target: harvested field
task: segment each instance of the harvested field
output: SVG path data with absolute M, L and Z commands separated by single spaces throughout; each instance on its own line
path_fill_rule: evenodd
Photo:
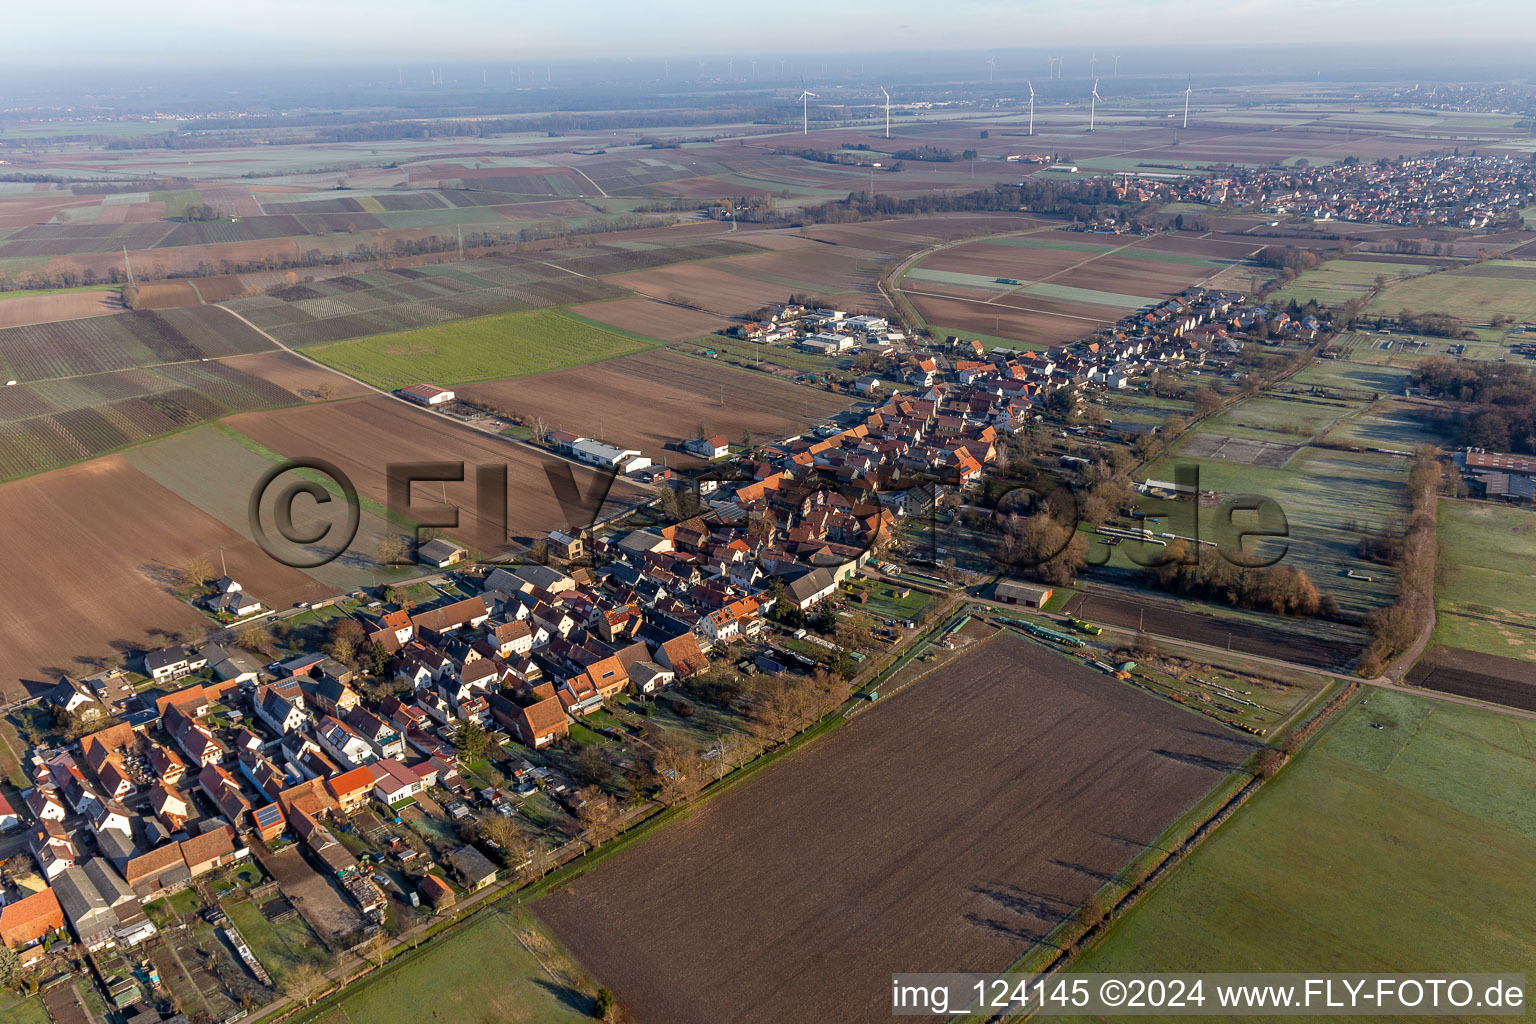
M 128 463 L 245 538 L 253 538 L 249 522 L 250 486 L 284 457 L 261 449 L 247 438 L 223 424 L 203 426 L 124 453 Z M 349 589 L 377 584 L 402 571 L 381 565 L 374 557 L 384 537 L 403 532 L 375 512 L 361 509 L 358 532 L 348 551 L 324 565 L 304 570 L 326 587 Z M 329 549 L 286 544 L 273 534 L 278 554 L 292 554 L 292 561 L 312 561 L 329 553 Z M 263 503 L 262 522 L 270 523 L 274 502 Z
M 268 381 L 307 400 L 321 400 L 326 397 L 337 399 L 355 397 L 370 393 L 366 386 L 342 374 L 325 369 L 288 352 L 274 351 L 229 358 L 221 361 L 226 365 Z M 322 394 L 322 389 L 328 386 L 332 390 L 328 396 Z
M 121 312 L 123 308 L 115 288 L 89 291 L 72 291 L 32 296 L 22 295 L 0 301 L 0 328 L 24 326 Z
M 1199 613 L 1185 610 L 1175 602 L 1154 596 L 1132 599 L 1078 592 L 1067 601 L 1061 611 L 1093 622 L 1166 636 L 1266 657 L 1279 658 L 1338 670 L 1352 663 L 1364 650 L 1364 637 L 1362 632 L 1320 623 L 1314 624 L 1320 633 L 1310 633 L 1271 624 Z
M 187 279 L 146 283 L 140 286 L 139 299 L 136 309 L 157 310 L 201 305 L 203 301 L 197 288 Z
M 1032 300 L 1018 300 L 1018 304 L 988 303 L 978 298 L 934 293 L 908 286 L 901 289 L 936 333 L 982 333 L 1013 342 L 1023 347 L 1044 348 L 1071 342 L 1090 334 L 1098 327 L 1112 325 L 1120 315 L 1115 309 Z
M 773 302 L 783 302 L 787 297 L 787 290 L 782 284 L 765 280 L 755 280 L 732 272 L 717 260 L 701 264 L 675 265 L 622 274 L 605 279 L 610 283 L 644 296 L 666 300 L 675 295 L 691 305 L 725 316 L 734 316 Z M 825 296 L 830 300 L 841 296 L 830 294 Z
M 730 325 L 734 321 L 718 315 L 645 298 L 631 298 L 571 306 L 570 311 L 592 320 L 665 341 L 680 341 L 712 333 Z
M 147 643 L 157 647 L 165 641 L 149 636 L 151 630 L 180 630 L 208 621 L 171 594 L 181 568 L 195 557 L 216 559 L 222 546 L 229 571 L 263 602 L 275 608 L 335 593 L 296 570 L 280 565 L 251 543 L 115 456 L 0 486 L 0 516 L 13 536 L 27 541 L 8 545 L 0 569 L 0 606 L 13 610 L 0 656 L 0 690 L 13 699 L 55 683 L 62 672 L 78 673 L 94 660 Z
M 907 270 L 899 285 L 928 324 L 940 329 L 984 333 L 1040 346 L 1076 339 L 1136 308 L 1210 277 L 1256 249 L 1256 244 L 1172 239 L 1173 245 L 1159 237 L 1108 237 L 1038 229 L 1026 233 L 980 239 L 933 253 Z
M 602 437 L 641 450 L 658 462 L 664 455 L 672 465 L 691 457 L 666 448 L 696 437 L 699 424 L 735 443 L 749 430 L 759 440 L 788 436 L 851 407 L 851 403 L 830 394 L 773 377 L 666 350 L 657 350 L 530 377 L 468 385 L 459 389 L 464 397 L 528 417 L 540 416 L 554 427 Z
M 226 301 L 243 295 L 249 290 L 249 286 L 239 275 L 223 275 L 215 277 L 200 278 L 195 283 L 197 291 L 203 302 L 209 303 Z
M 1405 682 L 1415 686 L 1536 712 L 1536 666 L 1529 661 L 1461 649 L 1434 647 L 1407 674 Z
M 1002 971 L 1215 785 L 1250 749 L 1247 741 L 1011 635 L 1001 635 L 759 776 L 727 792 L 544 898 L 537 910 L 563 942 L 643 1020 L 674 1022 L 888 1021 L 891 971 Z M 636 935 L 666 935 L 666 943 L 635 942 Z
M 533 537 L 571 523 L 572 516 L 590 518 L 596 511 L 586 504 L 567 512 L 553 496 L 544 466 L 569 465 L 517 443 L 456 424 L 390 397 L 372 397 L 231 417 L 228 424 L 268 448 L 293 458 L 316 457 L 328 460 L 348 474 L 361 495 L 381 505 L 387 504 L 386 473 L 389 463 L 464 460 L 468 465 L 465 482 L 445 484 L 447 501 L 458 508 L 460 527 L 446 531 L 473 546 L 482 528 L 475 492 L 474 465 L 506 465 L 509 489 L 508 528 L 514 537 Z M 420 508 L 434 508 L 441 514 L 444 487 L 416 485 L 415 501 Z M 636 486 L 616 480 L 604 508 L 607 512 L 640 494 Z M 577 489 L 585 496 L 596 473 L 571 466 Z M 230 483 L 248 490 L 255 480 Z
M 799 234 L 836 245 L 851 246 L 889 257 L 914 251 L 936 243 L 975 235 L 1027 230 L 1043 226 L 1041 220 L 1023 214 L 954 214 L 905 218 L 846 225 L 818 225 L 798 230 Z

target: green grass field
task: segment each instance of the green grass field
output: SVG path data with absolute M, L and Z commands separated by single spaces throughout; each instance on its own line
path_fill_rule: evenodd
M 1536 903 L 1536 761 L 1536 721 L 1366 687 L 1318 743 L 1298 757 L 1073 966 L 1074 971 L 1252 971 L 1526 971 L 1536 959 L 1536 934 L 1527 909 Z
M 1536 318 L 1536 265 L 1528 261 L 1499 260 L 1403 281 L 1391 285 L 1367 306 L 1367 312 L 1392 315 L 1406 308 L 1418 313 L 1431 312 L 1446 313 L 1473 322 L 1487 321 L 1491 317 L 1503 314 L 1524 322 Z
M 346 991 L 339 1001 L 324 1001 L 294 1021 L 333 1024 L 418 1024 L 440 1021 L 446 1024 L 501 1024 L 512 1022 L 555 1024 L 593 1020 L 589 1012 L 595 989 L 531 917 L 512 911 L 494 911 L 482 914 L 462 929 L 393 960 L 382 972 Z M 537 957 L 525 947 L 519 936 L 539 951 Z
M 1439 567 L 1435 591 L 1437 620 L 1432 643 L 1509 657 L 1536 660 L 1536 517 L 1529 511 L 1482 502 L 1447 500 L 1440 501 L 1437 512 L 1437 535 L 1440 550 Z
M 1427 266 L 1401 263 L 1331 260 L 1301 274 L 1293 281 L 1271 294 L 1271 300 L 1278 303 L 1317 301 L 1329 305 L 1340 305 L 1353 298 L 1363 298 L 1373 286 L 1378 276 L 1390 282 L 1418 275 L 1430 270 Z
M 1333 594 L 1344 609 L 1363 612 L 1391 603 L 1395 593 L 1395 574 L 1388 567 L 1360 560 L 1354 550 L 1362 535 L 1398 521 L 1405 511 L 1407 459 L 1383 455 L 1343 452 L 1303 447 L 1281 469 L 1211 458 L 1192 459 L 1178 450 L 1148 468 L 1147 477 L 1172 480 L 1175 463 L 1194 462 L 1200 467 L 1200 487 L 1226 495 L 1253 494 L 1274 499 L 1285 513 L 1289 536 L 1283 540 L 1248 539 L 1243 549 L 1273 556 L 1285 545 L 1283 564 L 1305 570 L 1321 592 Z M 1191 506 L 1187 503 L 1147 503 L 1144 511 L 1171 515 L 1162 528 L 1185 537 L 1189 533 Z M 1219 523 L 1219 509 L 1213 504 L 1201 507 L 1200 538 L 1231 542 L 1232 530 Z M 1115 547 L 1111 565 L 1130 566 L 1126 544 Z M 1256 522 L 1253 516 L 1239 513 L 1233 516 L 1233 526 L 1240 529 Z M 1346 576 L 1349 568 L 1371 580 Z
M 412 330 L 312 346 L 305 353 L 343 372 L 387 390 L 422 382 L 447 385 L 535 374 L 637 352 L 660 342 L 597 324 L 559 310 L 549 309 L 468 319 Z
M 1259 395 L 1248 399 L 1213 417 L 1205 423 L 1211 431 L 1230 436 L 1245 437 L 1282 444 L 1301 443 L 1316 435 L 1324 434 L 1342 419 L 1357 411 L 1357 407 L 1344 402 L 1315 397 Z
M 151 200 L 165 202 L 165 219 L 179 219 L 185 216 L 186 206 L 194 204 L 199 204 L 203 202 L 202 196 L 196 189 L 182 189 L 184 190 L 160 191 L 150 193 Z
M 110 293 L 120 291 L 122 286 L 114 285 L 84 285 L 76 287 L 36 289 L 27 289 L 8 291 L 0 291 L 0 301 L 16 298 L 42 296 L 75 292 L 91 292 Z

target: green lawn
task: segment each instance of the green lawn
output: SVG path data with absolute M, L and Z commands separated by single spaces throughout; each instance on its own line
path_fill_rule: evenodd
M 1536 722 L 1368 687 L 1317 744 L 1299 756 L 1074 965 L 1074 971 L 1336 971 L 1526 971 L 1536 959 L 1536 932 L 1527 909 L 1536 904 L 1536 779 Z
M 49 1024 L 50 1018 L 40 994 L 29 997 L 21 997 L 15 991 L 6 990 L 0 993 L 0 1024 Z
M 1536 518 L 1531 511 L 1482 502 L 1447 500 L 1440 501 L 1437 512 L 1437 534 L 1440 550 L 1439 571 L 1435 590 L 1437 621 L 1432 643 L 1527 660 L 1536 659 Z
M 608 328 L 558 310 L 549 309 L 467 319 L 413 330 L 307 347 L 306 354 L 348 374 L 387 390 L 422 382 L 446 385 L 535 374 L 637 352 L 657 343 L 641 336 Z
M 849 608 L 862 610 L 873 616 L 884 619 L 907 620 L 916 618 L 932 599 L 930 594 L 903 585 L 879 581 L 859 580 L 848 583 L 850 595 L 861 592 L 869 594 L 866 603 L 849 602 Z M 899 596 L 904 590 L 908 594 L 904 598 Z
M 225 910 L 257 958 L 273 977 L 281 981 L 288 971 L 302 963 L 320 964 L 325 958 L 325 949 L 299 914 L 275 925 L 267 923 L 257 905 L 247 899 L 223 904 Z
M 531 917 L 505 909 L 482 914 L 462 929 L 394 959 L 381 973 L 348 989 L 339 1002 L 325 1001 L 294 1021 L 330 1024 L 418 1024 L 440 1021 L 444 1024 L 499 1024 L 503 1022 L 537 1022 L 541 1024 L 588 1022 L 595 986 L 581 974 Z M 525 941 L 538 951 L 537 957 L 527 950 Z

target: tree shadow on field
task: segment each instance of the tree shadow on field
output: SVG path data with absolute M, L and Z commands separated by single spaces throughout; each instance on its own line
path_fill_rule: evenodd
M 1203 728 L 1185 726 L 1179 731 L 1192 736 L 1228 743 L 1236 743 L 1249 748 L 1263 745 L 1256 738 L 1234 732 L 1226 732 Z
M 993 931 L 1014 940 L 1030 942 L 1039 941 L 1043 933 L 1039 930 L 1013 925 L 995 918 L 989 918 L 973 912 L 965 914 L 966 920 L 973 925 Z
M 1083 875 L 1095 880 L 1100 883 L 1105 883 L 1115 879 L 1115 875 L 1086 865 L 1070 862 L 1060 859 L 1054 859 L 1050 862 L 1057 866 L 1075 873 Z
M 576 1013 L 589 1016 L 592 1012 L 595 1001 L 592 997 L 572 987 L 558 984 L 549 980 L 540 978 L 534 980 L 534 984 L 546 990 L 564 1005 Z
M 178 587 L 184 585 L 184 579 L 182 570 L 159 562 L 148 562 L 139 564 L 136 568 L 145 578 L 169 591 L 173 591 Z
M 1156 847 L 1151 839 L 1141 839 L 1093 830 L 1092 834 L 1104 839 L 1132 848 L 1138 853 L 1144 850 L 1153 848 L 1165 850 L 1166 853 L 1168 848 Z
M 1159 748 L 1150 751 L 1157 756 L 1188 765 L 1225 774 L 1235 769 L 1236 765 L 1227 761 L 1195 753 L 1180 751 L 1173 751 Z
M 1010 913 L 1030 918 L 1048 925 L 1058 920 L 1072 909 L 1073 904 L 1059 896 L 1032 892 L 1016 885 L 972 885 L 971 891 L 986 898 Z M 995 927 L 1008 932 L 1008 926 L 995 922 L 984 920 L 973 914 L 968 917 L 974 923 Z

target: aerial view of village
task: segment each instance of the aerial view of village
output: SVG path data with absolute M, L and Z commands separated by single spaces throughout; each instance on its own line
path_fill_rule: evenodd
M 1524 972 L 1536 965 L 1536 382 L 1536 10 L 1496 0 L 1452 28 L 1420 2 L 1272 10 L 1274 33 L 1209 0 L 1167 10 L 1114 3 L 1110 24 L 1067 7 L 763 9 L 800 30 L 776 41 L 721 31 L 740 10 L 685 3 L 691 31 L 615 6 L 518 14 L 471 0 L 411 12 L 329 0 L 306 12 L 267 3 L 215 12 L 168 0 L 142 10 L 24 11 L 0 48 L 0 1024 L 857 1023 L 917 1012 L 969 1021 L 1268 1014 L 1245 1004 L 1048 1000 L 1082 978 L 1332 976 L 1479 978 L 1476 1001 L 1414 1010 L 1471 1021 L 1523 1014 Z M 903 975 L 1038 978 L 1016 1001 L 949 1003 Z M 1395 1015 L 1327 1002 L 1302 1013 Z

